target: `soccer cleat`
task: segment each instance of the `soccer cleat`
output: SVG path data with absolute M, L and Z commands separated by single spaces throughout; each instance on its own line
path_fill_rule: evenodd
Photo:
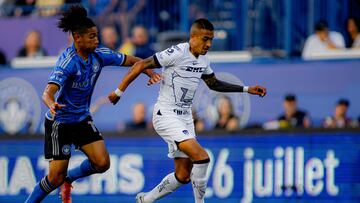
M 62 203 L 72 203 L 71 194 L 72 185 L 69 183 L 65 181 L 60 188 L 60 193 L 62 201 Z
M 139 192 L 136 196 L 136 203 L 146 203 L 144 199 L 144 197 L 146 193 L 142 192 L 140 194 Z

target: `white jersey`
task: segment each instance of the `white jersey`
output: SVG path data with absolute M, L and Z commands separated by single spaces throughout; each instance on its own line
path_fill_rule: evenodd
M 162 75 L 163 79 L 160 86 L 160 90 L 158 100 L 157 102 L 170 108 L 180 108 L 187 109 L 191 107 L 194 96 L 199 84 L 202 75 L 212 74 L 213 70 L 211 69 L 209 60 L 205 55 L 201 55 L 197 58 L 190 52 L 189 47 L 189 43 L 183 43 L 176 45 L 155 54 L 157 60 L 162 67 Z

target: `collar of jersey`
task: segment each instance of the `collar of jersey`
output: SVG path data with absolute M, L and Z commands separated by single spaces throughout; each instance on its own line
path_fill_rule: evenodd
M 74 42 L 72 45 L 72 49 L 74 50 L 75 54 L 75 55 L 81 63 L 85 66 L 91 64 L 90 62 L 92 61 L 92 53 L 89 54 L 88 59 L 86 62 L 77 52 L 75 46 Z

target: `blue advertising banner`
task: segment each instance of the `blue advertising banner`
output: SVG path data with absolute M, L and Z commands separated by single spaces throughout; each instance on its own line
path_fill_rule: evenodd
M 225 94 L 232 99 L 235 113 L 239 118 L 241 127 L 255 124 L 259 124 L 276 119 L 283 111 L 283 98 L 286 93 L 296 93 L 299 108 L 309 112 L 314 126 L 320 126 L 323 119 L 328 116 L 333 115 L 335 105 L 339 98 L 346 98 L 351 102 L 347 115 L 354 119 L 360 117 L 360 94 L 356 94 L 356 90 L 360 89 L 360 60 L 354 60 L 350 61 L 285 62 L 257 63 L 248 64 L 240 63 L 217 63 L 211 64 L 218 77 L 227 81 L 239 84 L 253 85 L 260 84 L 267 87 L 268 93 L 266 97 L 262 98 L 246 94 L 232 93 Z M 5 131 L 9 134 L 24 133 L 35 133 L 43 131 L 42 123 L 47 109 L 41 101 L 41 96 L 47 82 L 51 69 L 21 70 L 8 70 L 0 69 L 0 134 Z M 93 118 L 98 128 L 104 131 L 122 131 L 126 122 L 132 119 L 132 106 L 139 101 L 147 106 L 147 116 L 149 121 L 152 114 L 152 107 L 156 101 L 160 85 L 146 86 L 148 78 L 143 74 L 130 85 L 116 106 L 107 103 L 107 95 L 114 90 L 128 69 L 123 67 L 110 67 L 103 69 L 93 94 L 92 103 Z M 194 106 L 199 116 L 205 120 L 208 130 L 213 127 L 217 119 L 217 106 L 219 94 L 208 89 L 205 83 L 201 82 L 194 101 Z
M 210 159 L 208 188 L 206 192 L 206 202 L 242 203 L 259 202 L 360 202 L 360 134 L 352 132 L 323 132 L 321 133 L 284 133 L 237 135 L 199 136 L 199 142 L 207 149 Z M 151 190 L 166 175 L 174 170 L 172 160 L 167 158 L 167 145 L 158 137 L 135 137 L 131 138 L 105 138 L 111 157 L 111 168 L 104 174 L 91 176 L 77 181 L 73 183 L 73 202 L 134 202 L 134 197 L 138 192 Z M 2 140 L 0 144 L 0 202 L 12 203 L 24 201 L 34 186 L 47 172 L 48 163 L 43 159 L 43 142 L 39 140 Z M 194 202 L 191 185 L 188 184 L 159 202 L 180 202 L 187 203 Z M 85 157 L 82 153 L 73 151 L 71 160 L 70 168 L 79 164 Z M 43 202 L 61 202 L 58 198 L 58 191 L 54 191 Z

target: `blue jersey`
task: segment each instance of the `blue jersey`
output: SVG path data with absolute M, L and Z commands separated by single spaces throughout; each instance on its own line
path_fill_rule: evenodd
M 45 115 L 49 119 L 64 123 L 80 122 L 91 114 L 89 113 L 91 98 L 97 80 L 103 67 L 111 65 L 122 65 L 125 60 L 125 55 L 121 53 L 115 52 L 105 47 L 100 46 L 88 56 L 88 60 L 86 61 L 78 55 L 74 46 L 68 48 L 62 53 L 55 66 L 49 78 L 48 83 L 57 84 L 60 88 L 56 100 L 60 104 L 65 104 L 64 108 L 58 110 L 54 119 L 49 110 Z

